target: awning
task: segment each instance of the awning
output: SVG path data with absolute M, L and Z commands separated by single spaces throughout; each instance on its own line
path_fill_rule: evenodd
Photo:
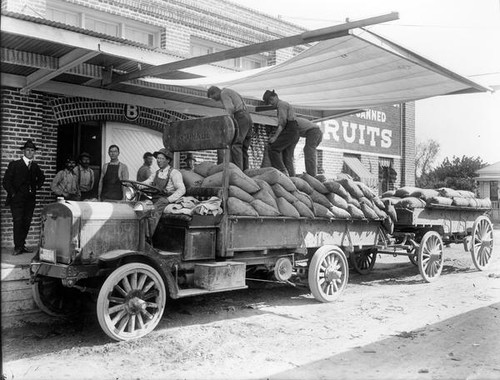
M 378 178 L 367 169 L 358 158 L 348 156 L 343 158 L 344 160 L 344 171 L 351 175 L 355 179 L 360 181 L 371 187 L 377 187 Z

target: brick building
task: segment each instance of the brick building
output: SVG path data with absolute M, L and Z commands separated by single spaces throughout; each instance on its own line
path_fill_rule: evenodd
M 114 84 L 112 78 L 135 71 L 306 32 L 301 27 L 224 0 L 85 0 L 4 0 L 2 4 L 2 91 L 1 140 L 2 159 L 0 171 L 2 178 L 9 161 L 21 157 L 20 147 L 28 137 L 40 147 L 36 157 L 47 177 L 34 218 L 27 244 L 36 245 L 40 227 L 40 208 L 55 199 L 50 190 L 50 184 L 65 157 L 87 151 L 93 156 L 91 163 L 97 175 L 103 163 L 107 161 L 107 146 L 117 143 L 121 149 L 120 159 L 129 166 L 132 179 L 142 162 L 142 153 L 161 147 L 161 127 L 170 120 L 223 114 L 221 107 L 206 97 L 206 89 L 185 87 L 134 80 Z M 324 137 L 319 156 L 319 170 L 328 177 L 344 171 L 382 190 L 414 183 L 415 129 L 414 102 L 371 107 L 362 107 L 335 119 L 335 113 L 297 107 L 298 113 L 312 120 L 321 120 Z M 212 75 L 238 72 L 282 63 L 306 50 L 311 44 L 303 44 L 170 71 L 159 77 L 175 80 L 205 77 Z M 259 98 L 243 94 L 252 111 L 255 132 L 251 149 L 251 166 L 260 167 L 266 136 L 276 123 L 273 112 L 254 112 L 254 107 L 262 104 Z M 2 247 L 12 246 L 12 225 L 9 208 L 2 207 Z M 300 142 L 296 150 L 297 172 L 303 171 L 302 146 Z M 203 152 L 203 158 L 214 159 L 214 152 Z M 2 189 L 2 206 L 7 193 Z

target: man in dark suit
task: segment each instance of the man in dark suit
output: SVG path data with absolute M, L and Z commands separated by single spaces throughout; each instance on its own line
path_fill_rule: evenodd
M 25 246 L 25 242 L 30 228 L 36 201 L 36 191 L 41 188 L 44 182 L 45 178 L 44 174 L 36 162 L 33 161 L 34 155 L 37 148 L 30 138 L 21 148 L 24 154 L 22 158 L 18 160 L 10 162 L 4 176 L 3 185 L 7 193 L 6 205 L 10 205 L 13 220 L 14 240 L 14 250 L 13 255 L 33 252 Z

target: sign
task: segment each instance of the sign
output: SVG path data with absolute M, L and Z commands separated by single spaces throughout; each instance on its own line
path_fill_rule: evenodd
M 339 150 L 353 151 L 363 153 L 373 153 L 379 155 L 386 155 L 401 156 L 401 108 L 397 105 L 373 109 L 369 109 L 363 112 L 343 117 L 322 122 L 320 126 L 323 132 L 323 140 L 321 144 L 321 148 L 333 148 Z
M 140 114 L 139 111 L 139 107 L 135 105 L 131 105 L 127 104 L 124 108 L 124 112 L 126 119 L 132 121 L 137 120 Z

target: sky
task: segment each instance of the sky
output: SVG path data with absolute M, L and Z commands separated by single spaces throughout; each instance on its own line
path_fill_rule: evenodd
M 399 20 L 373 26 L 369 29 L 455 72 L 487 86 L 497 86 L 497 92 L 476 94 L 442 96 L 416 101 L 416 133 L 417 143 L 432 139 L 440 143 L 440 152 L 435 163 L 440 164 L 445 157 L 462 156 L 480 157 L 484 162 L 492 164 L 500 160 L 500 0 L 293 0 L 229 0 L 233 2 L 309 29 L 317 29 L 342 23 L 348 18 L 354 20 L 395 12 L 399 12 Z

